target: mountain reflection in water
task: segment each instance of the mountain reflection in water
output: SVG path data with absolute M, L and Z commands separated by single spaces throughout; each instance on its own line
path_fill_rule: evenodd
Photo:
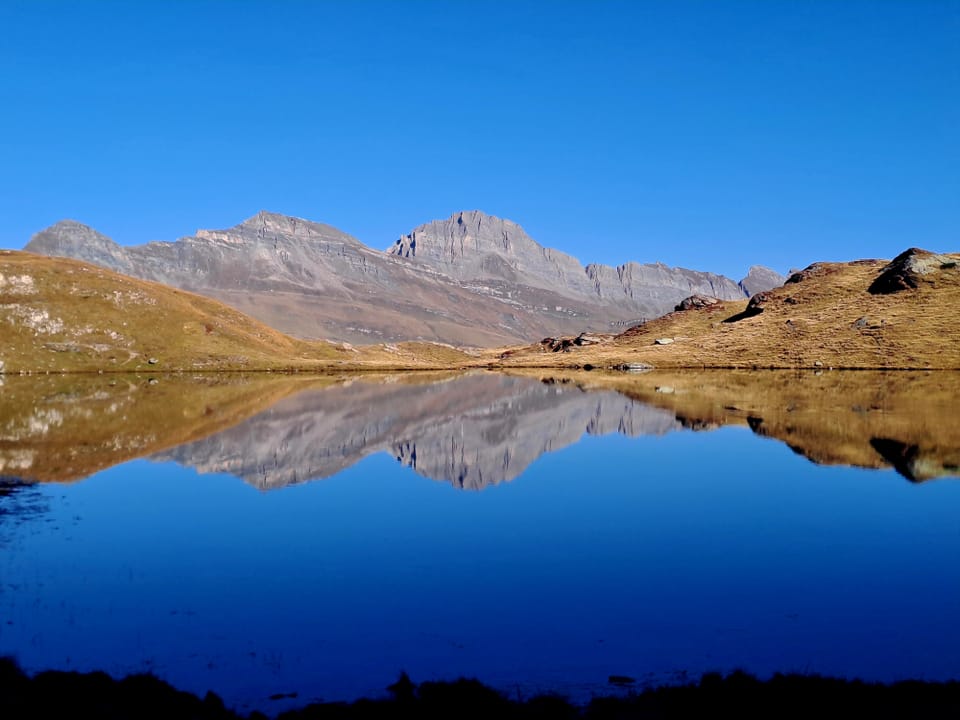
M 960 389 L 957 373 L 783 372 L 653 372 L 639 375 L 551 372 L 547 374 L 420 374 L 341 377 L 261 376 L 137 377 L 10 377 L 0 398 L 0 475 L 31 481 L 74 480 L 136 457 L 175 461 L 203 472 L 230 473 L 263 490 L 328 477 L 375 453 L 386 452 L 425 477 L 473 490 L 516 478 L 542 454 L 573 444 L 586 434 L 660 435 L 680 429 L 707 430 L 724 425 L 745 425 L 755 433 L 781 441 L 816 463 L 894 469 L 913 481 L 960 474 L 960 427 L 953 418 Z
M 911 485 L 890 469 L 916 479 L 957 473 L 956 375 L 943 373 L 684 373 L 493 374 L 326 377 L 256 375 L 7 377 L 0 398 L 0 655 L 15 655 L 25 669 L 103 670 L 114 675 L 148 671 L 202 696 L 210 688 L 233 707 L 279 712 L 292 704 L 375 695 L 405 670 L 417 681 L 472 676 L 510 693 L 561 692 L 580 700 L 611 689 L 610 676 L 635 678 L 628 688 L 693 679 L 710 670 L 797 671 L 878 680 L 955 678 L 960 662 L 960 628 L 957 624 L 960 484 L 947 481 Z M 881 473 L 826 464 L 888 469 Z
M 173 460 L 205 472 L 228 472 L 264 489 L 301 481 L 328 477 L 373 453 L 387 452 L 426 478 L 449 481 L 459 488 L 478 489 L 517 477 L 542 454 L 577 442 L 584 434 L 624 433 L 631 436 L 663 434 L 680 426 L 672 413 L 637 402 L 611 390 L 588 392 L 572 385 L 546 384 L 528 379 L 494 374 L 471 374 L 429 384 L 373 383 L 360 380 L 287 398 L 252 418 L 215 436 L 154 456 L 161 460 Z

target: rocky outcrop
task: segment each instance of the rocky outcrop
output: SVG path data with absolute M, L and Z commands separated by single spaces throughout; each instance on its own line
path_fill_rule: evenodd
M 960 255 L 938 254 L 916 248 L 910 248 L 893 259 L 880 273 L 867 290 L 872 294 L 889 294 L 917 288 L 921 283 L 932 279 L 935 274 L 943 270 L 959 272 Z
M 768 290 L 767 292 L 754 294 L 743 311 L 723 320 L 722 323 L 732 323 L 759 315 L 763 312 L 766 305 L 774 299 Z
M 548 337 L 540 341 L 540 345 L 546 350 L 553 352 L 568 352 L 571 348 L 585 346 L 602 344 L 608 341 L 614 337 L 613 335 L 601 335 L 582 333 L 575 337 Z
M 717 305 L 720 301 L 716 298 L 697 294 L 684 299 L 673 309 L 676 311 L 685 311 L 699 309 L 703 309 Z
M 124 247 L 89 227 L 67 220 L 36 234 L 25 248 L 31 252 L 82 259 L 116 271 L 215 297 L 278 329 L 299 337 L 361 343 L 425 340 L 461 345 L 493 346 L 531 341 L 546 335 L 612 331 L 668 312 L 680 300 L 696 292 L 722 298 L 744 297 L 741 288 L 727 277 L 661 265 L 583 266 L 571 256 L 539 245 L 513 222 L 472 211 L 424 225 L 398 240 L 387 252 L 377 251 L 332 226 L 263 211 L 234 227 L 223 230 L 202 230 L 173 242 L 158 242 Z

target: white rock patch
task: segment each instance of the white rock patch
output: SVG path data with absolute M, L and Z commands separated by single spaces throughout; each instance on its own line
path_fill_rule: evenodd
M 0 471 L 9 470 L 25 470 L 30 468 L 33 464 L 36 451 L 23 449 L 10 449 L 5 456 L 0 455 Z
M 37 293 L 33 277 L 29 275 L 5 275 L 0 272 L 0 291 L 6 292 L 11 294 L 28 295 Z
M 20 324 L 33 330 L 38 334 L 55 334 L 63 332 L 65 325 L 60 318 L 52 317 L 47 310 L 15 304 L 6 307 L 9 314 L 7 321 L 14 325 Z

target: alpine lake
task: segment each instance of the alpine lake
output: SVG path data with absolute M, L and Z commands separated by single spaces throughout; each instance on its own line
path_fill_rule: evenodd
M 849 372 L 809 371 L 590 373 L 555 372 L 322 376 L 268 374 L 0 376 L 0 655 L 13 656 L 25 670 L 103 670 L 117 677 L 146 671 L 192 693 L 217 692 L 232 709 L 274 712 L 311 702 L 379 696 L 404 670 L 416 681 L 473 677 L 514 697 L 552 691 L 576 700 L 696 679 L 707 671 L 796 672 L 880 681 L 956 679 L 960 667 L 960 374 L 945 372 Z

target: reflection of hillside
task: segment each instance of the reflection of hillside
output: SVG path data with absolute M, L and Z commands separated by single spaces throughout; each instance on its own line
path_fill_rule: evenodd
M 0 394 L 0 475 L 32 481 L 68 481 L 84 478 L 102 469 L 221 431 L 298 390 L 336 382 L 335 378 L 309 378 L 298 376 L 215 374 L 190 378 L 181 376 L 97 375 L 6 376 Z
M 386 451 L 425 477 L 451 482 L 458 487 L 476 489 L 517 477 L 543 453 L 575 443 L 585 433 L 661 434 L 679 427 L 672 414 L 637 403 L 615 392 L 587 393 L 573 385 L 547 384 L 527 379 L 486 373 L 465 376 L 428 385 L 384 384 L 363 380 L 289 397 L 256 416 L 214 436 L 157 455 L 154 459 L 173 460 L 205 472 L 231 473 L 263 489 L 332 475 L 375 452 Z
M 231 473 L 262 489 L 330 476 L 374 453 L 385 451 L 423 476 L 474 489 L 516 478 L 543 453 L 575 443 L 584 433 L 662 434 L 678 428 L 704 429 L 731 424 L 746 425 L 759 435 L 778 439 L 816 463 L 894 469 L 913 480 L 960 474 L 960 425 L 954 421 L 960 381 L 957 373 L 787 372 L 653 372 L 641 375 L 550 372 L 549 378 L 489 373 L 335 377 L 210 375 L 197 377 L 89 376 L 7 377 L 0 398 L 0 477 L 45 481 L 74 480 L 139 456 L 174 461 L 205 471 Z
M 551 377 L 592 389 L 616 389 L 627 396 L 674 413 L 685 428 L 706 429 L 723 425 L 746 425 L 759 435 L 778 439 L 817 464 L 840 464 L 871 468 L 892 467 L 909 479 L 917 481 L 948 475 L 960 475 L 960 424 L 956 421 L 960 387 L 960 372 L 880 372 L 720 371 L 657 371 L 637 375 L 586 373 L 550 373 Z

